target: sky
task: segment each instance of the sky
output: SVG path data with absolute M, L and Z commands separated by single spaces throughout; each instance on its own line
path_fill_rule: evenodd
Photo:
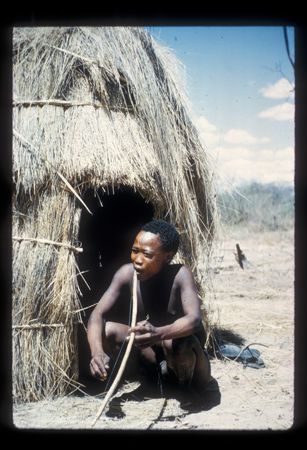
M 192 116 L 215 172 L 217 182 L 223 190 L 245 182 L 256 181 L 263 183 L 294 184 L 294 100 L 295 74 L 287 54 L 282 26 L 217 27 L 213 26 L 199 27 L 157 26 L 148 28 L 150 32 L 157 41 L 171 50 L 183 64 L 187 92 L 192 108 Z M 294 27 L 287 27 L 291 58 L 295 59 L 294 48 Z

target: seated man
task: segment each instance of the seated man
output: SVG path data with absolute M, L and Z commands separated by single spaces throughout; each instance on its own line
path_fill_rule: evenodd
M 92 375 L 103 380 L 107 378 L 110 367 L 110 359 L 114 359 L 124 341 L 128 339 L 131 332 L 135 332 L 134 348 L 137 360 L 147 373 L 156 376 L 158 364 L 163 360 L 167 362 L 167 368 L 179 386 L 188 387 L 197 394 L 203 392 L 210 379 L 210 362 L 203 348 L 205 333 L 201 319 L 200 302 L 191 270 L 181 264 L 169 264 L 179 247 L 179 235 L 174 226 L 162 220 L 153 220 L 143 226 L 135 239 L 131 253 L 131 263 L 123 265 L 115 274 L 109 287 L 93 310 L 88 323 L 88 341 L 91 352 L 90 370 Z M 129 312 L 134 270 L 137 275 L 137 325 L 129 329 Z

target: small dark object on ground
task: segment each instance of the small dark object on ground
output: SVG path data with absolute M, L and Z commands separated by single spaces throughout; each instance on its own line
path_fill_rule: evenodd
M 250 367 L 258 369 L 266 366 L 263 361 L 260 357 L 260 353 L 258 350 L 249 348 L 248 346 L 242 348 L 234 344 L 225 343 L 218 346 L 217 356 L 222 359 L 225 358 L 237 361 L 243 363 L 244 367 Z
M 236 244 L 236 248 L 237 252 L 235 255 L 235 258 L 238 263 L 243 270 L 248 267 L 248 262 L 246 257 L 242 251 L 239 245 L 240 244 Z

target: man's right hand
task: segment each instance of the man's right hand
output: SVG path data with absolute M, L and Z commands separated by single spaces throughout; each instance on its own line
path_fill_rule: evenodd
M 93 355 L 91 360 L 90 363 L 90 369 L 92 376 L 93 376 L 103 381 L 107 378 L 107 373 L 109 369 L 109 364 L 110 358 L 105 354 L 96 354 L 98 355 Z

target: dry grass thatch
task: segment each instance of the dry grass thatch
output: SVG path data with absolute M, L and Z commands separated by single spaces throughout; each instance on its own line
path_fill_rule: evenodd
M 13 281 L 14 367 L 13 366 L 15 400 L 32 400 L 64 392 L 76 377 L 74 343 L 75 323 L 79 318 L 76 312 L 80 308 L 78 287 L 77 244 L 80 213 L 87 208 L 81 197 L 87 188 L 113 190 L 120 186 L 131 186 L 155 206 L 155 216 L 166 218 L 176 224 L 183 237 L 179 257 L 192 268 L 201 287 L 205 265 L 209 254 L 214 222 L 214 205 L 211 190 L 211 176 L 206 155 L 188 115 L 188 105 L 179 75 L 178 62 L 170 51 L 158 44 L 142 28 L 116 27 L 90 28 L 47 28 L 15 28 L 13 39 L 13 117 L 14 231 Z

